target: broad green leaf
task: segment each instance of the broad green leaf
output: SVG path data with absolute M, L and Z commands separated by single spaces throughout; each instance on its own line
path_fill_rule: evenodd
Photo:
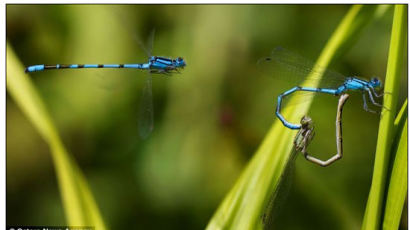
M 15 101 L 19 107 L 31 122 L 49 146 L 55 169 L 63 203 L 63 205 L 68 225 L 73 226 L 93 226 L 97 229 L 106 229 L 99 210 L 86 181 L 83 175 L 74 160 L 64 147 L 64 146 L 41 98 L 31 80 L 29 75 L 24 73 L 24 67 L 15 55 L 13 50 L 9 44 L 7 44 L 7 91 Z

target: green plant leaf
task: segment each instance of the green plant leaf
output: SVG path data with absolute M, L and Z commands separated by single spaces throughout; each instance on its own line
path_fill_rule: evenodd
M 363 230 L 367 229 L 371 230 L 380 228 L 380 220 L 381 220 L 387 182 L 388 168 L 392 150 L 392 144 L 397 130 L 394 125 L 394 121 L 397 109 L 398 103 L 399 88 L 400 80 L 403 76 L 403 67 L 406 50 L 407 38 L 407 9 L 406 5 L 396 5 L 395 7 L 389 53 L 385 86 L 385 92 L 389 92 L 384 95 L 384 105 L 389 110 L 383 109 L 379 127 L 378 137 L 373 174 L 371 186 L 362 227 Z
M 86 181 L 83 175 L 74 160 L 64 147 L 62 142 L 54 125 L 40 96 L 28 75 L 24 74 L 24 67 L 15 55 L 13 50 L 9 44 L 7 44 L 7 91 L 15 101 L 19 107 L 31 122 L 49 146 L 56 172 L 64 209 L 68 225 L 73 226 L 93 226 L 97 229 L 106 229 L 99 210 Z
M 208 224 L 207 229 L 251 229 L 262 228 L 261 217 L 271 194 L 277 189 L 278 185 L 288 163 L 292 152 L 294 132 L 283 126 L 279 120 L 277 118 L 254 156 L 248 164 L 234 186 L 227 195 Z M 377 8 L 375 5 L 353 5 L 331 37 L 323 50 L 316 63 L 316 64 L 326 68 L 337 56 L 341 56 L 357 37 L 357 35 L 361 30 L 373 17 Z M 288 107 L 283 110 L 283 115 L 293 121 L 298 120 L 309 111 L 311 101 L 297 107 Z
M 396 146 L 396 150 L 394 162 L 390 178 L 385 210 L 383 224 L 383 229 L 392 230 L 398 229 L 407 192 L 407 125 L 407 99 L 396 119 L 395 124 L 400 125 L 399 130 L 400 132 L 397 133 L 398 145 Z

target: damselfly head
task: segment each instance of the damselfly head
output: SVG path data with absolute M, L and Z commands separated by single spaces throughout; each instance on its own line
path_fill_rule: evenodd
M 186 63 L 184 59 L 180 57 L 179 57 L 174 60 L 176 68 L 177 67 L 178 67 L 182 68 L 186 66 Z
M 370 81 L 371 86 L 374 87 L 381 87 L 382 85 L 381 81 L 376 77 L 372 77 Z
M 300 123 L 302 127 L 301 128 L 295 137 L 294 141 L 294 145 L 297 151 L 301 151 L 307 148 L 307 147 L 315 136 L 313 121 L 310 117 L 305 115 L 306 116 L 303 116 Z
M 300 122 L 300 125 L 301 123 L 302 127 L 306 127 L 306 128 L 311 126 L 313 125 L 313 121 L 311 117 L 310 119 L 310 117 L 305 115 L 306 116 L 303 116 Z

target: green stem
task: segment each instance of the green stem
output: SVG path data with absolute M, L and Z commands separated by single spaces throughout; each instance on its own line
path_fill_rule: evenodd
M 390 230 L 397 230 L 399 226 L 403 208 L 407 194 L 407 136 L 407 99 L 403 106 L 401 111 L 397 117 L 395 123 L 399 126 L 396 138 L 399 141 L 396 147 L 394 162 L 389 182 L 388 195 L 387 193 L 386 205 L 383 222 L 383 229 Z
M 393 24 L 391 37 L 386 79 L 385 92 L 387 92 L 384 96 L 384 106 L 388 108 L 383 110 L 380 122 L 374 167 L 372 182 L 369 195 L 362 227 L 363 230 L 367 230 L 379 229 L 381 220 L 386 188 L 386 179 L 388 172 L 388 167 L 392 148 L 392 144 L 395 136 L 394 121 L 396 114 L 398 102 L 399 89 L 400 80 L 403 76 L 403 68 L 406 43 L 407 43 L 407 9 L 406 5 L 395 5 Z

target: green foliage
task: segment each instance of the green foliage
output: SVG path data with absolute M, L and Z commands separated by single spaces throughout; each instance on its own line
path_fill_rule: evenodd
M 305 161 L 302 157 L 296 158 L 295 180 L 287 180 L 284 173 L 294 158 L 290 158 L 294 132 L 283 127 L 273 113 L 277 95 L 285 90 L 289 82 L 263 76 L 255 68 L 258 59 L 267 55 L 276 46 L 282 46 L 313 59 L 323 49 L 317 62 L 347 75 L 359 74 L 365 78 L 385 75 L 393 5 L 353 6 L 344 20 L 340 22 L 351 5 L 7 5 L 7 127 L 7 223 L 49 224 L 76 223 L 102 223 L 99 212 L 87 184 L 90 184 L 106 223 L 116 229 L 200 229 L 204 227 L 225 195 L 230 191 L 207 228 L 260 228 L 261 212 L 282 180 L 294 185 L 274 227 L 280 229 L 356 229 L 360 227 L 370 184 L 379 117 L 362 110 L 362 98 L 352 93 L 344 111 L 343 133 L 345 154 L 342 160 L 327 168 L 322 168 Z M 153 54 L 173 57 L 183 56 L 189 65 L 179 75 L 153 77 L 154 113 L 154 130 L 149 139 L 143 141 L 138 137 L 137 120 L 144 73 L 140 71 L 95 69 L 50 71 L 25 75 L 23 65 L 69 63 L 140 63 L 146 60 L 145 54 L 138 46 L 138 40 L 144 41 L 153 27 L 156 31 Z M 286 116 L 296 123 L 310 109 L 309 114 L 315 121 L 317 134 L 309 150 L 323 158 L 334 149 L 334 115 L 335 97 L 323 97 L 285 110 Z M 382 223 L 397 224 L 401 200 L 397 201 L 380 216 Z M 398 176 L 402 163 L 388 182 L 390 193 L 399 196 Z M 403 94 L 394 99 L 401 105 L 407 94 Z M 40 211 L 36 212 L 21 212 L 21 206 Z M 401 122 L 392 138 L 398 139 Z M 251 160 L 252 154 L 266 135 L 265 139 Z M 405 91 L 406 79 L 402 78 L 401 90 Z M 34 187 L 29 194 L 26 190 L 27 185 Z M 404 157 L 398 153 L 390 159 Z M 56 183 L 60 186 L 60 201 Z M 363 34 L 359 33 L 368 22 Z M 47 154 L 50 145 L 51 158 Z M 339 23 L 338 29 L 329 37 Z
M 406 50 L 407 38 L 407 9 L 406 5 L 396 5 L 394 14 L 389 53 L 385 86 L 384 106 L 388 108 L 383 110 L 380 122 L 378 136 L 372 183 L 363 222 L 362 229 L 380 229 L 383 206 L 385 205 L 385 193 L 387 190 L 388 182 L 387 180 L 389 161 L 394 150 L 393 144 L 395 137 L 399 137 L 397 130 L 394 125 L 398 103 L 399 89 L 400 80 L 403 76 L 403 67 Z
M 389 181 L 388 191 L 387 196 L 383 222 L 383 229 L 390 230 L 394 230 L 399 228 L 400 220 L 402 215 L 403 207 L 405 204 L 405 199 L 407 195 L 407 166 L 408 168 L 407 159 L 407 144 L 408 136 L 407 132 L 408 122 L 408 117 L 407 110 L 407 99 L 404 105 L 403 105 L 401 110 L 394 123 L 395 126 L 397 126 L 397 130 L 395 140 L 399 142 L 393 147 L 397 150 L 393 153 L 395 157 Z
M 24 67 L 15 55 L 13 50 L 9 44 L 7 44 L 7 90 L 18 105 L 35 127 L 49 147 L 57 175 L 58 182 L 65 212 L 67 224 L 71 226 L 93 226 L 97 229 L 106 229 L 97 206 L 91 192 L 83 175 L 74 160 L 65 148 L 41 98 L 28 75 L 23 73 Z

